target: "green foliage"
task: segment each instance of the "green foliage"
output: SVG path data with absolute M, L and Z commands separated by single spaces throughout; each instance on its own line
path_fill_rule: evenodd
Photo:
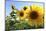
M 6 30 L 6 31 L 10 31 L 10 29 L 15 30 L 13 29 L 17 30 L 22 29 L 26 29 L 30 28 L 28 24 L 26 22 L 22 21 L 22 22 L 18 20 L 16 20 L 17 16 L 16 18 L 16 12 L 13 10 L 10 14 L 10 16 L 7 16 L 5 21 L 6 23 L 5 22 L 6 28 L 5 26 Z M 17 10 L 16 9 L 16 11 L 17 11 Z M 14 14 L 15 14 L 15 15 L 14 16 Z

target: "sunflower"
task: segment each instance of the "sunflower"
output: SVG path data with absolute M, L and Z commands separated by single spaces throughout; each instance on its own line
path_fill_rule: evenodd
M 31 26 L 35 26 L 36 28 L 40 26 L 43 26 L 44 21 L 43 16 L 44 18 L 44 10 L 42 6 L 37 5 L 33 5 L 32 4 L 31 9 L 28 13 L 28 17 L 27 15 L 28 19 L 28 24 Z
M 29 6 L 24 6 L 21 10 L 20 9 L 18 14 L 20 18 L 20 20 L 24 20 L 26 18 L 28 11 L 29 10 L 30 10 Z
M 26 18 L 25 14 L 26 15 L 23 10 L 20 10 L 18 14 L 20 18 L 20 20 L 24 20 Z

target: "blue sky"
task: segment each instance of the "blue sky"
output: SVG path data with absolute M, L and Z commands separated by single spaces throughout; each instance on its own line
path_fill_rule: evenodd
M 11 12 L 11 6 L 10 8 L 11 1 L 6 1 L 6 16 L 10 14 L 9 13 Z
M 16 1 L 11 1 L 7 0 L 6 3 L 6 16 L 8 16 L 12 10 L 11 9 L 11 3 L 13 3 L 17 9 L 20 9 L 26 5 L 30 6 L 31 5 L 35 3 L 33 2 L 26 2 L 18 1 L 20 2 Z M 44 4 L 38 3 L 35 4 L 43 5 Z
M 30 3 L 26 2 L 16 2 L 14 1 L 13 3 L 14 5 L 17 9 L 22 9 L 20 8 L 26 5 L 32 5 Z M 11 10 L 11 3 L 13 2 L 10 1 L 6 1 L 6 16 L 10 14 Z

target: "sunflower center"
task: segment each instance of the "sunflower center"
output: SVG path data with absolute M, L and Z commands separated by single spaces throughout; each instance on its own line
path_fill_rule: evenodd
M 36 19 L 38 17 L 38 13 L 36 11 L 32 11 L 30 14 L 31 19 Z
M 20 13 L 21 18 L 24 14 L 23 12 L 20 12 Z

